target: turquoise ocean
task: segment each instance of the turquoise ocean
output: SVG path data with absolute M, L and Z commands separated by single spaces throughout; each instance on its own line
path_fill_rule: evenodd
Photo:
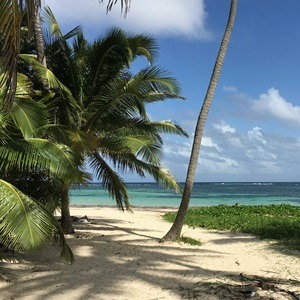
M 300 205 L 300 183 L 296 182 L 207 182 L 205 183 L 194 183 L 193 191 L 190 203 L 190 206 L 211 206 L 223 204 L 228 205 L 233 205 L 237 203 L 242 205 L 283 204 Z M 128 183 L 126 184 L 130 198 L 130 202 L 132 206 L 163 207 L 178 207 L 181 200 L 181 195 L 169 190 L 163 188 L 154 183 Z M 115 206 L 115 202 L 101 186 L 100 184 L 93 183 L 88 186 L 79 188 L 72 187 L 70 199 L 71 205 L 86 206 Z

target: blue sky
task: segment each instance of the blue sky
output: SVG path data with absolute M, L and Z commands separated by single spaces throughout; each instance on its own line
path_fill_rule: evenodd
M 202 145 L 195 181 L 300 181 L 300 21 L 299 16 L 300 0 L 239 0 L 236 22 L 226 59 L 206 125 Z M 189 158 L 195 124 L 203 101 L 228 16 L 230 0 L 132 0 L 131 9 L 126 19 L 120 17 L 120 9 L 118 5 L 106 16 L 105 7 L 96 0 L 44 0 L 45 4 L 50 6 L 63 29 L 67 30 L 82 24 L 85 33 L 91 40 L 105 33 L 109 27 L 118 26 L 130 32 L 150 34 L 156 38 L 160 49 L 156 64 L 166 68 L 180 83 L 185 101 L 171 100 L 148 107 L 152 120 L 172 119 L 189 131 L 190 139 L 171 136 L 165 136 L 163 165 L 171 170 L 177 180 L 184 182 Z M 131 175 L 123 175 L 126 181 L 141 181 L 138 177 Z

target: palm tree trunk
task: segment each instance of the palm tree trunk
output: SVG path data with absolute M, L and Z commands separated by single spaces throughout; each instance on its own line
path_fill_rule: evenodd
M 231 4 L 228 21 L 221 44 L 210 81 L 204 101 L 196 125 L 193 144 L 187 174 L 184 190 L 181 202 L 176 218 L 171 228 L 166 235 L 162 238 L 161 242 L 168 241 L 174 241 L 180 237 L 186 213 L 189 205 L 190 197 L 192 192 L 195 173 L 198 161 L 205 122 L 212 102 L 215 91 L 221 72 L 231 35 L 235 19 L 238 0 L 231 0 Z
M 34 35 L 36 47 L 37 58 L 40 63 L 46 68 L 47 68 L 47 63 L 45 53 L 45 46 L 43 38 L 41 23 L 41 21 L 39 12 L 39 8 L 37 5 L 34 9 Z M 46 79 L 42 80 L 42 87 L 45 91 L 49 90 L 49 85 Z
M 61 195 L 61 225 L 62 229 L 65 234 L 71 234 L 75 233 L 74 228 L 73 228 L 70 216 L 69 197 L 69 185 L 63 185 Z
M 43 37 L 42 32 L 40 16 L 38 7 L 36 7 L 34 13 L 34 34 L 36 46 L 37 56 L 39 62 L 45 67 L 47 67 L 45 53 L 45 49 Z

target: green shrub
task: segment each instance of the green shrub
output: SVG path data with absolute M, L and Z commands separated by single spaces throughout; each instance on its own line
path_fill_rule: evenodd
M 201 227 L 209 229 L 228 230 L 253 234 L 261 238 L 269 238 L 287 242 L 296 246 L 300 251 L 300 206 L 294 206 L 283 204 L 279 205 L 265 205 L 249 206 L 245 205 L 237 206 L 230 206 L 224 205 L 205 207 L 201 207 L 188 210 L 185 219 L 185 224 L 192 227 Z M 175 220 L 176 213 L 168 213 L 164 215 L 164 219 L 170 222 Z

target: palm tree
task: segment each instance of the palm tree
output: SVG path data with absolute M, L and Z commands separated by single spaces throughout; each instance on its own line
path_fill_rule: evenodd
M 231 0 L 231 4 L 228 21 L 221 44 L 210 81 L 204 101 L 200 112 L 196 126 L 190 160 L 182 198 L 176 218 L 171 228 L 161 241 L 174 241 L 180 237 L 185 217 L 188 207 L 193 186 L 195 173 L 199 156 L 202 137 L 206 119 L 211 105 L 218 80 L 220 76 L 222 67 L 225 57 L 235 19 L 237 7 L 237 0 Z
M 26 19 L 27 26 L 30 34 L 35 35 L 36 41 L 38 58 L 41 63 L 46 64 L 42 37 L 40 25 L 40 17 L 39 12 L 41 8 L 41 0 L 0 0 L 0 42 L 2 45 L 0 55 L 0 89 L 5 89 L 3 99 L 5 103 L 5 110 L 10 109 L 12 105 L 17 84 L 17 74 L 18 56 L 20 52 L 21 38 L 21 28 L 22 24 Z M 128 0 L 120 0 L 121 4 L 121 9 L 126 13 L 128 12 L 130 1 Z M 107 6 L 107 10 L 111 10 L 113 5 L 119 1 L 117 0 L 109 0 Z M 45 88 L 47 88 L 47 83 L 44 83 Z
M 22 180 L 24 176 L 43 173 L 47 180 L 54 180 L 58 181 L 62 178 L 69 176 L 68 172 L 76 176 L 81 176 L 74 167 L 78 165 L 78 157 L 67 147 L 54 142 L 36 137 L 36 133 L 39 128 L 43 126 L 46 120 L 43 105 L 32 100 L 28 92 L 31 88 L 30 81 L 21 74 L 19 76 L 16 97 L 11 110 L 9 114 L 0 113 L 0 219 L 0 243 L 11 249 L 18 251 L 29 251 L 38 248 L 48 240 L 53 240 L 57 242 L 62 250 L 61 254 L 67 261 L 72 262 L 74 258 L 72 253 L 65 240 L 61 227 L 48 209 L 38 201 L 29 196 L 16 186 L 23 187 Z
M 170 121 L 151 122 L 147 115 L 146 105 L 171 98 L 180 98 L 178 83 L 159 67 L 147 67 L 133 76 L 130 72 L 129 66 L 138 56 L 145 56 L 151 63 L 157 52 L 157 47 L 153 39 L 142 35 L 131 36 L 118 29 L 111 30 L 107 36 L 90 44 L 85 39 L 82 34 L 77 32 L 78 28 L 63 35 L 50 9 L 46 9 L 46 18 L 55 30 L 47 36 L 51 37 L 46 49 L 48 66 L 62 83 L 69 89 L 70 93 L 62 93 L 58 90 L 53 99 L 47 103 L 55 116 L 55 121 L 62 126 L 67 126 L 78 132 L 88 143 L 83 146 L 75 145 L 76 148 L 84 153 L 98 178 L 116 200 L 120 208 L 129 208 L 128 196 L 124 182 L 113 167 L 124 172 L 136 172 L 143 177 L 147 172 L 160 183 L 168 187 L 179 190 L 179 186 L 169 171 L 162 168 L 160 164 L 162 141 L 160 133 L 186 134 L 182 128 Z M 66 184 L 65 195 L 62 208 L 62 216 L 66 212 L 64 231 L 69 233 L 73 231 L 68 215 L 68 192 L 70 185 Z M 52 133 L 57 140 L 64 140 L 68 145 L 72 145 L 71 135 L 66 136 L 58 132 L 57 125 Z M 71 46 L 66 40 L 75 33 L 76 38 Z

